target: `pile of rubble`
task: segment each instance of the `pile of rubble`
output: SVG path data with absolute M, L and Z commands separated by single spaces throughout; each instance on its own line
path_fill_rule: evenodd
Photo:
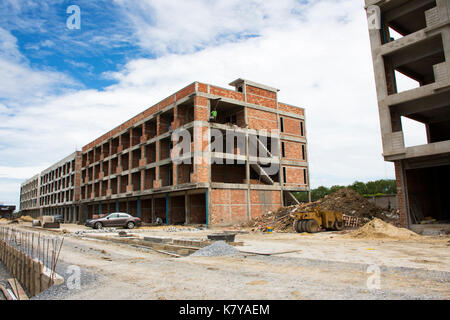
M 317 206 L 324 210 L 336 211 L 341 212 L 346 216 L 355 217 L 359 219 L 361 225 L 366 223 L 375 218 L 397 225 L 399 216 L 398 210 L 388 210 L 377 206 L 370 202 L 352 189 L 346 188 L 342 188 L 334 193 L 314 202 L 279 208 L 276 212 L 269 211 L 265 214 L 250 221 L 245 227 L 251 227 L 253 231 L 264 231 L 269 227 L 278 232 L 293 232 L 293 219 L 291 215 L 297 212 L 302 212 L 311 211 Z

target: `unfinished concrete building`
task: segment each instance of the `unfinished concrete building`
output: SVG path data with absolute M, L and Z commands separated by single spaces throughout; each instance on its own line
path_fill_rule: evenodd
M 77 204 L 80 199 L 80 186 L 81 180 L 80 176 L 81 168 L 81 152 L 77 151 L 53 165 L 40 173 L 39 200 L 39 215 L 62 215 L 65 222 L 75 222 L 79 220 L 78 208 Z
M 82 148 L 80 213 L 82 220 L 101 214 L 117 211 L 139 216 L 146 223 L 155 222 L 158 217 L 166 224 L 190 224 L 227 225 L 246 221 L 295 200 L 291 192 L 309 192 L 308 158 L 304 109 L 279 102 L 277 98 L 278 89 L 241 79 L 230 83 L 234 90 L 197 82 L 193 83 L 146 110 Z M 187 147 L 182 153 L 178 153 L 182 140 Z
M 366 0 L 376 84 L 383 145 L 383 153 L 385 160 L 394 162 L 398 189 L 398 200 L 403 224 L 413 229 L 428 216 L 447 224 L 450 220 L 450 187 L 449 182 L 450 176 L 450 0 Z M 402 116 L 423 123 L 426 128 L 427 144 L 405 147 L 404 130 L 402 126 Z M 398 88 L 399 73 L 417 82 L 416 88 L 401 92 Z
M 40 212 L 39 198 L 40 184 L 40 174 L 38 174 L 21 184 L 20 197 L 20 210 L 26 215 L 30 216 L 35 217 L 39 216 Z

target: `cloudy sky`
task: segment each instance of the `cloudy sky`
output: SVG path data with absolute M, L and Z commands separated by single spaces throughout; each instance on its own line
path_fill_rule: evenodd
M 192 82 L 199 81 L 223 86 L 240 77 L 279 88 L 281 101 L 306 108 L 312 186 L 343 184 L 382 178 L 393 178 L 393 165 L 383 161 L 374 81 L 366 19 L 362 0 L 115 0 L 48 0 L 1 0 L 0 8 L 0 202 L 18 205 L 20 183 L 98 137 L 103 133 Z M 81 8 L 81 29 L 68 29 L 66 22 L 70 15 L 66 10 L 72 4 Z M 416 143 L 419 138 L 412 136 L 409 143 Z

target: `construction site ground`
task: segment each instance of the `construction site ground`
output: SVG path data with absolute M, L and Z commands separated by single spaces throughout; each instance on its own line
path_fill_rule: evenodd
M 38 229 L 41 233 L 62 235 L 63 228 L 65 239 L 57 270 L 66 280 L 64 284 L 53 287 L 32 299 L 233 299 L 450 299 L 450 238 L 446 236 L 424 236 L 414 240 L 366 239 L 353 239 L 336 232 L 326 232 L 314 234 L 280 233 L 237 233 L 236 241 L 244 244 L 236 247 L 241 253 L 233 256 L 199 257 L 190 256 L 176 258 L 150 250 L 91 238 L 89 233 L 77 236 L 76 231 L 93 230 L 80 225 L 63 224 L 58 232 Z M 205 239 L 207 234 L 221 232 L 230 228 L 199 230 L 192 228 L 162 226 L 140 228 L 131 232 L 141 236 L 159 236 L 182 239 Z M 67 285 L 73 281 L 73 265 L 80 268 L 80 289 Z M 372 281 L 376 268 L 380 269 L 380 290 L 369 285 Z M 31 231 L 31 222 L 21 222 L 13 227 Z M 97 236 L 116 235 L 120 229 L 113 233 L 91 233 Z

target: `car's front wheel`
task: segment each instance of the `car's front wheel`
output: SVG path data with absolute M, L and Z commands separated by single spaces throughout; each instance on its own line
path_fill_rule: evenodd
M 128 222 L 126 226 L 128 230 L 129 229 L 133 229 L 135 227 L 135 223 L 133 222 Z
M 94 228 L 99 230 L 102 229 L 103 226 L 102 223 L 98 222 L 96 224 L 95 222 Z

